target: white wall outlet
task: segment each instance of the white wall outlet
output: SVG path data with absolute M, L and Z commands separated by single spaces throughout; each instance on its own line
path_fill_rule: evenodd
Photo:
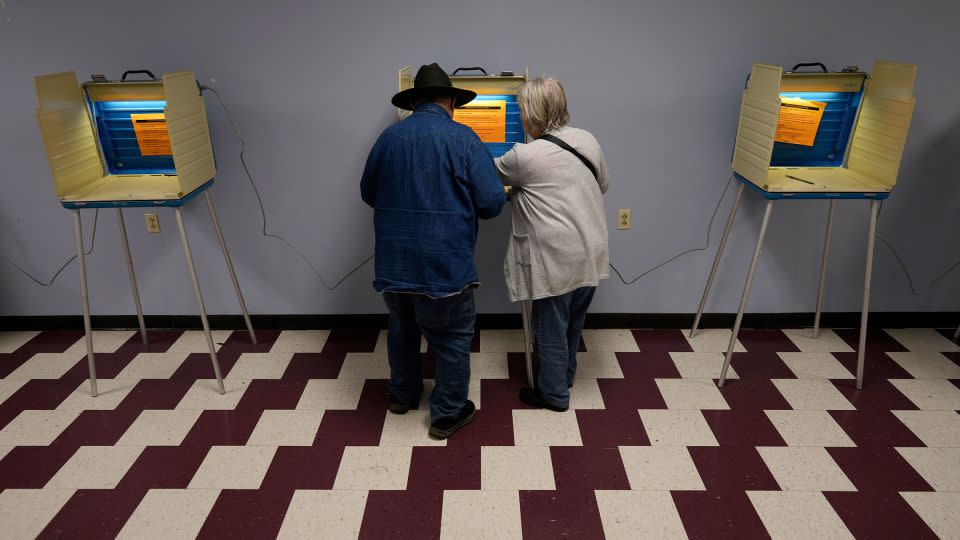
M 632 218 L 632 213 L 631 209 L 619 209 L 618 212 L 618 221 L 617 228 L 620 230 L 627 230 L 631 228 Z
M 159 219 L 157 213 L 145 213 L 145 219 L 148 232 L 153 233 L 160 233 L 161 231 Z

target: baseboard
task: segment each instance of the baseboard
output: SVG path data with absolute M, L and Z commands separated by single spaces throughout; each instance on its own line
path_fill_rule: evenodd
M 383 314 L 345 315 L 253 315 L 252 321 L 255 328 L 265 330 L 294 329 L 386 328 L 387 316 Z M 587 315 L 586 328 L 689 328 L 693 323 L 694 314 L 640 314 L 592 313 Z M 925 328 L 951 328 L 960 324 L 960 312 L 876 312 L 870 314 L 869 323 L 871 327 L 894 328 L 914 327 Z M 0 316 L 0 331 L 78 329 L 83 328 L 82 317 L 78 315 L 59 316 Z M 796 328 L 812 326 L 813 313 L 757 313 L 744 315 L 742 326 L 746 328 Z M 170 316 L 158 315 L 145 317 L 148 328 L 163 329 L 202 329 L 199 316 L 185 315 Z M 477 327 L 481 329 L 521 328 L 521 318 L 518 313 L 506 314 L 477 314 Z M 92 326 L 96 329 L 127 329 L 138 327 L 135 315 L 101 315 L 92 317 Z M 860 312 L 840 312 L 822 314 L 822 326 L 829 328 L 858 328 L 860 323 Z M 211 315 L 209 319 L 212 329 L 239 330 L 245 327 L 240 315 Z M 701 321 L 701 328 L 731 328 L 735 318 L 735 314 L 705 314 Z

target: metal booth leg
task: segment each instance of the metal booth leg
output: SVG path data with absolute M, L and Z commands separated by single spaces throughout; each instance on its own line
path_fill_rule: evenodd
M 126 262 L 136 310 L 142 341 L 144 345 L 148 345 L 148 340 L 142 308 L 130 250 L 122 210 L 119 206 L 116 210 L 122 245 Z
M 745 186 L 742 182 L 738 189 L 736 197 L 729 214 L 719 246 L 714 259 L 712 265 L 690 333 L 691 339 L 696 334 L 715 275 L 733 224 L 741 199 Z
M 959 326 L 953 337 L 954 342 L 955 341 L 959 338 L 960 338 L 960 328 Z
M 875 200 L 871 200 L 870 214 L 868 230 L 867 255 L 865 270 L 859 341 L 856 385 L 858 390 L 862 388 L 863 383 L 869 304 L 873 261 L 879 201 Z
M 740 304 L 726 353 L 718 384 L 719 388 L 724 386 L 727 374 L 732 358 L 740 327 L 749 296 L 762 248 L 764 238 L 772 210 L 773 200 L 767 200 L 761 226 L 751 264 L 746 280 Z
M 252 325 L 232 262 L 213 204 L 209 191 L 205 190 L 203 193 L 214 227 L 218 241 L 226 262 L 227 268 L 231 278 L 241 309 L 244 320 L 253 344 L 257 344 L 257 339 L 253 329 Z
M 834 220 L 835 200 L 831 199 L 829 202 L 828 217 L 821 263 L 818 292 L 813 330 L 813 339 L 819 338 L 821 316 L 827 273 L 828 259 Z
M 527 380 L 529 388 L 535 388 L 533 375 L 532 354 L 532 344 L 533 340 L 531 320 L 532 310 L 532 300 L 522 300 L 523 335 L 524 341 Z
M 94 348 L 92 334 L 88 290 L 83 242 L 81 217 L 79 209 L 75 209 L 74 214 L 75 233 L 77 252 L 77 257 L 79 268 L 83 309 L 83 316 L 89 373 L 90 377 L 91 391 L 92 396 L 98 396 Z
M 207 317 L 197 276 L 182 218 L 181 207 L 175 207 L 175 215 L 178 226 L 184 253 L 186 258 L 195 296 L 199 309 L 203 328 L 205 333 L 209 351 L 220 394 L 224 394 L 225 390 L 208 320 Z

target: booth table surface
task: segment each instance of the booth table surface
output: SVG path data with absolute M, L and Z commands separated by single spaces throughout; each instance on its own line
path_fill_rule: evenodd
M 161 175 L 114 175 L 105 177 L 103 181 L 93 189 L 65 197 L 60 203 L 68 209 L 85 208 L 103 208 L 136 206 L 145 207 L 174 207 L 181 206 L 213 185 L 213 179 L 188 194 L 180 194 L 176 191 L 179 187 L 177 176 Z
M 960 348 L 948 338 L 953 330 L 870 330 L 865 388 L 854 391 L 857 331 L 826 331 L 814 341 L 807 330 L 744 330 L 733 363 L 736 378 L 720 391 L 714 383 L 730 331 L 706 330 L 689 340 L 682 330 L 586 330 L 569 412 L 556 413 L 526 409 L 515 397 L 525 380 L 520 330 L 480 331 L 473 342 L 471 396 L 480 409 L 473 423 L 444 443 L 428 439 L 425 408 L 400 416 L 387 414 L 384 381 L 388 376 L 385 335 L 377 329 L 324 331 L 260 331 L 254 346 L 245 332 L 214 332 L 228 392 L 216 394 L 202 332 L 152 331 L 146 347 L 134 331 L 94 332 L 102 395 L 90 399 L 82 331 L 0 333 L 0 526 L 7 537 L 162 537 L 390 537 L 400 530 L 412 538 L 501 538 L 768 537 L 950 537 L 960 528 Z M 435 376 L 431 352 L 422 356 L 425 378 Z

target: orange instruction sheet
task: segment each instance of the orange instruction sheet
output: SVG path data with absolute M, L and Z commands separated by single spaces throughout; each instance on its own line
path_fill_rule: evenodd
M 454 110 L 454 120 L 473 129 L 483 142 L 501 143 L 506 141 L 506 100 L 477 100 Z
M 813 147 L 814 141 L 827 103 L 822 102 L 810 101 L 798 98 L 782 97 L 778 122 L 774 141 Z
M 163 113 L 130 114 L 136 137 L 142 156 L 160 156 L 172 154 L 165 116 Z

